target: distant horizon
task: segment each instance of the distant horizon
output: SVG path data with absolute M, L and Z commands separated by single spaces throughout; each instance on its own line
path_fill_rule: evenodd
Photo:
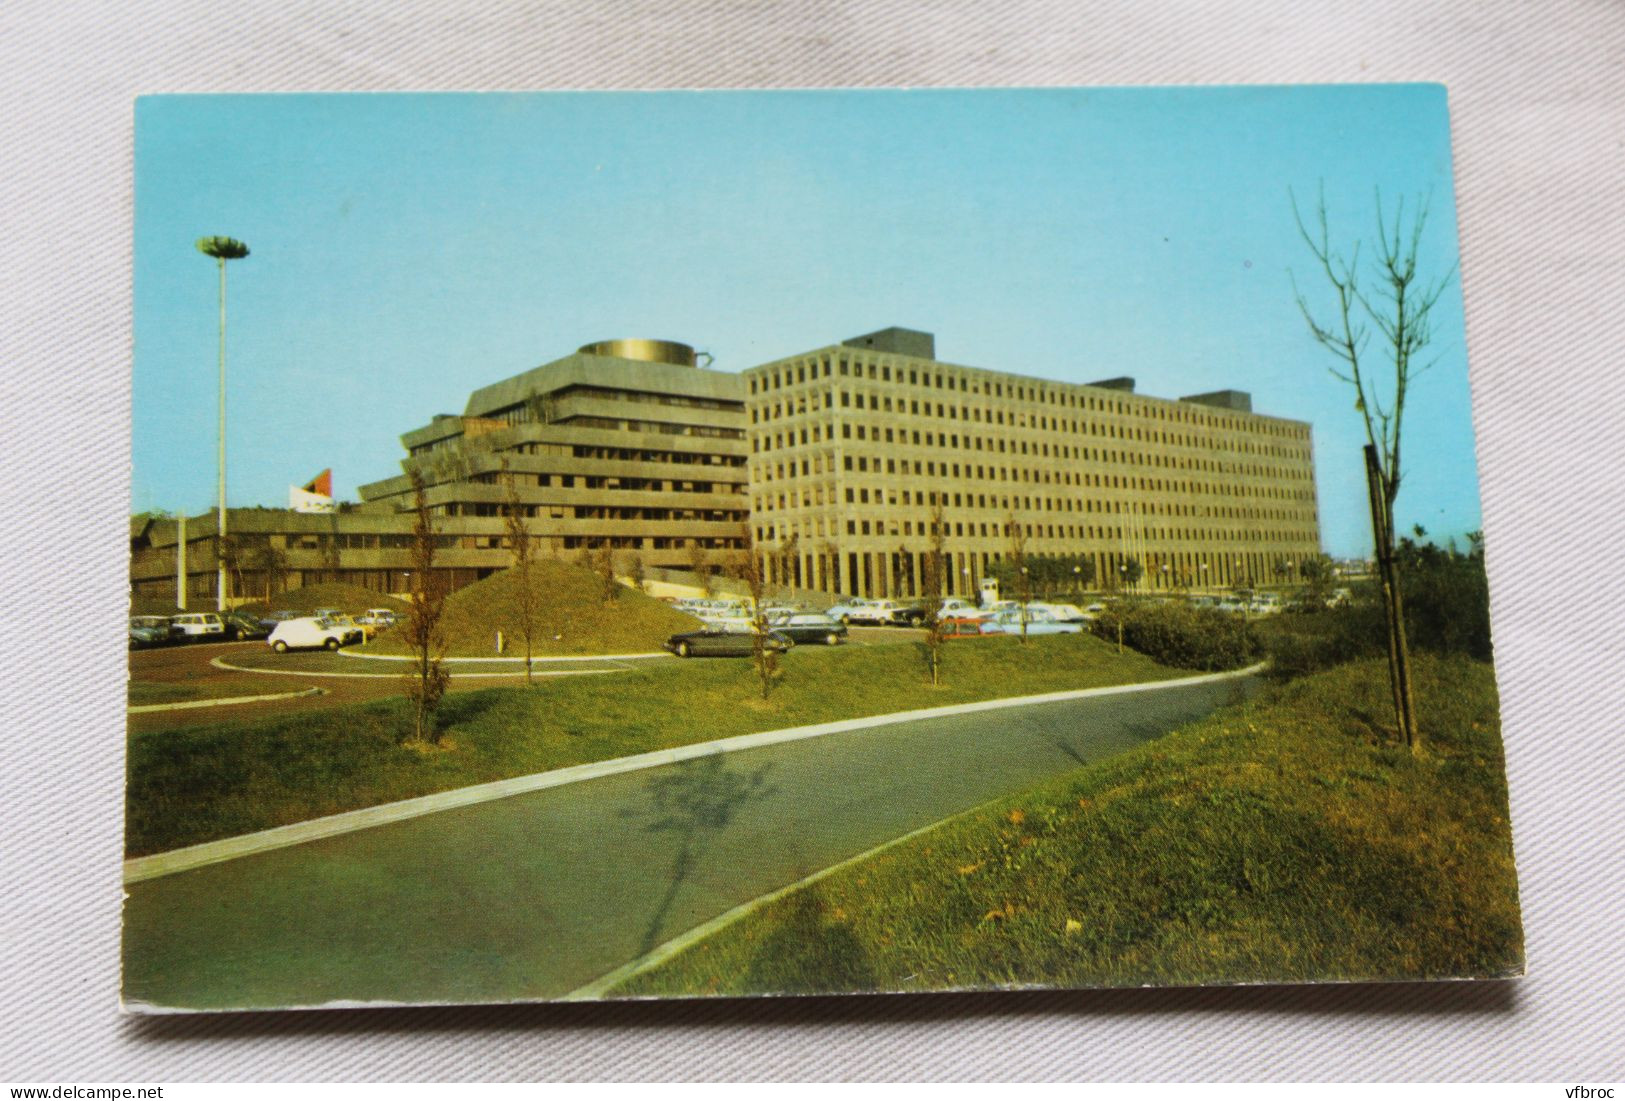
M 144 97 L 137 105 L 132 512 L 213 509 L 217 273 L 192 242 L 216 233 L 245 240 L 252 255 L 229 263 L 229 505 L 281 508 L 289 487 L 331 467 L 340 499 L 400 471 L 400 434 L 462 408 L 470 391 L 563 357 L 596 340 L 649 337 L 679 341 L 716 356 L 711 369 L 731 373 L 894 325 L 934 333 L 941 361 L 1074 384 L 1131 375 L 1140 394 L 1167 399 L 1228 388 L 1250 392 L 1256 412 L 1312 425 L 1324 551 L 1336 557 L 1368 557 L 1371 543 L 1353 390 L 1333 378 L 1294 301 L 1288 269 L 1317 306 L 1325 300 L 1291 217 L 1288 188 L 1309 206 L 1323 181 L 1336 235 L 1370 237 L 1376 189 L 1389 202 L 1432 196 L 1422 258 L 1429 272 L 1446 273 L 1458 259 L 1445 93 L 1439 86 L 784 92 L 201 96 Z M 1415 384 L 1407 416 L 1408 465 L 1397 509 L 1401 533 L 1420 522 L 1440 543 L 1481 528 L 1459 280 L 1453 281 L 1435 316 L 1437 366 Z

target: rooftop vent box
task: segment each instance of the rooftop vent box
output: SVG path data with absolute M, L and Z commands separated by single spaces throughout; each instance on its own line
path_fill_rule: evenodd
M 1242 412 L 1252 412 L 1251 393 L 1237 390 L 1221 390 L 1212 392 L 1182 397 L 1180 401 Z
M 1135 391 L 1135 379 L 1127 376 L 1121 376 L 1092 382 L 1085 385 L 1092 387 L 1123 391 L 1131 393 Z
M 928 359 L 935 359 L 934 335 L 927 332 L 892 327 L 841 341 L 844 346 L 871 349 L 882 352 Z

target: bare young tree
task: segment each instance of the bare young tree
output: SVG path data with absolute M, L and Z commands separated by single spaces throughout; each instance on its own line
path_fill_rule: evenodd
M 250 554 L 249 568 L 259 573 L 264 585 L 264 599 L 268 608 L 273 597 L 274 586 L 285 579 L 288 567 L 287 555 L 282 550 L 273 545 L 268 537 L 265 542 L 257 545 Z
M 626 552 L 622 557 L 621 570 L 639 592 L 647 592 L 648 581 L 646 564 L 640 551 L 635 548 Z
M 445 599 L 445 586 L 434 570 L 436 536 L 421 474 L 414 465 L 409 471 L 413 493 L 415 518 L 412 536 L 410 589 L 411 601 L 404 627 L 404 635 L 412 650 L 412 667 L 406 678 L 406 694 L 413 707 L 414 717 L 413 740 L 438 745 L 440 735 L 435 723 L 435 713 L 449 683 L 442 661 L 444 645 L 439 626 Z
M 502 457 L 501 474 L 504 487 L 504 521 L 517 587 L 515 604 L 520 620 L 520 630 L 524 645 L 526 683 L 533 686 L 533 654 L 537 601 L 532 572 L 533 551 L 532 542 L 517 484 L 517 478 L 510 467 L 508 456 Z
M 1017 520 L 1012 512 L 1007 515 L 1006 526 L 1009 565 L 1018 589 L 1020 604 L 1021 641 L 1025 645 L 1028 641 L 1028 605 L 1032 599 L 1032 581 L 1028 566 L 1026 549 L 1028 538 L 1026 525 Z
M 942 608 L 946 585 L 946 523 L 940 494 L 933 494 L 928 549 L 922 564 L 921 587 L 925 605 L 926 646 L 930 673 L 933 686 L 940 685 L 941 653 L 946 635 Z
M 744 552 L 738 563 L 739 579 L 746 584 L 751 602 L 752 621 L 753 663 L 759 679 L 762 699 L 767 701 L 779 675 L 779 654 L 769 643 L 770 627 L 765 613 L 767 588 L 766 561 L 755 540 L 753 529 L 747 524 L 744 530 Z
M 1294 282 L 1294 296 L 1315 340 L 1339 361 L 1330 373 L 1356 390 L 1356 411 L 1360 414 L 1367 438 L 1364 455 L 1378 572 L 1385 613 L 1391 687 L 1398 730 L 1414 753 L 1420 746 L 1395 549 L 1394 504 L 1402 482 L 1401 447 L 1406 401 L 1411 384 L 1437 361 L 1421 361 L 1433 337 L 1432 312 L 1455 274 L 1454 266 L 1434 279 L 1419 275 L 1419 254 L 1429 211 L 1424 199 L 1407 221 L 1404 200 L 1399 201 L 1389 222 L 1379 192 L 1376 197 L 1375 256 L 1363 270 L 1358 240 L 1347 255 L 1332 243 L 1323 188 L 1312 226 L 1306 224 L 1294 197 L 1290 196 L 1296 226 L 1336 299 L 1323 321 Z M 1380 339 L 1372 349 L 1373 329 Z M 1361 286 L 1368 273 L 1372 284 Z
M 823 591 L 833 594 L 839 592 L 839 548 L 833 540 L 826 540 L 821 544 L 820 555 L 823 562 Z
M 714 594 L 714 578 L 716 567 L 708 548 L 697 540 L 693 540 L 688 545 L 690 569 L 699 585 L 705 598 L 710 599 Z
M 778 578 L 778 589 L 781 594 L 788 594 L 793 588 L 794 567 L 799 558 L 799 536 L 794 534 L 782 542 L 773 554 L 774 568 Z
M 599 576 L 601 597 L 605 604 L 613 603 L 617 599 L 620 587 L 616 579 L 614 550 L 607 540 L 593 548 L 589 556 L 590 568 Z

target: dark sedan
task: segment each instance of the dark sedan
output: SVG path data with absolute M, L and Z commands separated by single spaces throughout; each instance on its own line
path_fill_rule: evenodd
M 703 656 L 752 656 L 755 652 L 754 634 L 750 632 L 730 631 L 719 629 L 706 629 L 673 635 L 665 642 L 665 648 L 680 657 Z M 771 651 L 782 652 L 792 647 L 792 640 L 778 631 L 769 631 L 764 637 L 764 646 Z
M 835 646 L 845 640 L 848 630 L 845 623 L 822 614 L 797 613 L 770 619 L 769 624 L 773 631 L 786 636 L 796 643 L 817 643 Z
M 239 612 L 228 612 L 223 615 L 227 638 L 238 640 L 250 640 L 266 638 L 270 631 L 258 618 Z

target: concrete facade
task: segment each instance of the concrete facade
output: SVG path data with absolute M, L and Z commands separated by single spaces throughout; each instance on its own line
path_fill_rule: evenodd
M 512 565 L 505 540 L 503 463 L 511 470 L 538 554 L 573 557 L 603 545 L 614 549 L 623 568 L 634 551 L 648 567 L 688 568 L 701 556 L 715 567 L 743 548 L 747 519 L 744 383 L 740 376 L 699 367 L 692 348 L 666 341 L 607 341 L 473 392 L 460 415 L 442 415 L 403 435 L 403 470 L 415 465 L 422 474 L 441 546 L 436 563 L 456 589 Z M 262 508 L 228 511 L 233 603 L 264 596 L 268 579 L 274 591 L 320 582 L 345 582 L 384 592 L 406 592 L 414 495 L 406 473 L 360 487 L 362 503 L 325 516 Z M 176 595 L 178 525 L 161 519 L 132 528 L 132 589 L 137 598 L 166 599 Z M 216 545 L 211 512 L 188 522 L 186 559 L 188 607 L 214 606 Z
M 1140 588 L 1214 588 L 1286 581 L 1320 545 L 1310 425 L 1253 413 L 1248 394 L 1230 390 L 1172 400 L 1136 395 L 1131 378 L 1076 385 L 938 361 L 931 334 L 892 328 L 747 369 L 752 524 L 771 571 L 818 589 L 868 596 L 918 595 L 934 503 L 942 502 L 950 592 L 974 594 L 990 563 L 1011 555 L 1016 530 L 1025 556 L 1087 554 L 1095 566 L 1097 586 L 1111 587 L 1127 560 L 1136 559 L 1145 573 Z
M 606 545 L 619 551 L 638 552 L 648 565 L 674 568 L 690 564 L 695 545 L 717 556 L 741 549 L 748 513 L 744 387 L 741 377 L 695 366 L 693 350 L 671 342 L 608 342 L 588 348 L 623 350 L 622 356 L 584 350 L 472 393 L 461 416 L 443 415 L 401 437 L 408 454 L 402 467 L 415 465 L 425 478 L 429 508 L 437 517 L 491 519 L 500 531 L 504 499 L 503 462 L 514 477 L 529 527 L 544 553 L 570 553 Z M 359 488 L 366 509 L 404 511 L 412 507 L 410 479 L 404 474 Z M 629 354 L 663 358 L 632 359 Z
M 1129 377 L 1078 385 L 939 361 L 931 333 L 888 328 L 732 374 L 700 367 L 690 347 L 663 341 L 606 341 L 473 392 L 461 414 L 442 415 L 403 435 L 404 467 L 421 471 L 441 542 L 438 566 L 458 588 L 512 564 L 505 545 L 503 463 L 512 472 L 538 552 L 572 557 L 604 545 L 651 568 L 684 570 L 703 560 L 715 568 L 737 558 L 752 536 L 773 585 L 868 596 L 919 594 L 933 508 L 942 502 L 949 592 L 974 594 L 991 563 L 1011 556 L 1018 532 L 1026 556 L 1086 555 L 1095 567 L 1095 588 L 1113 588 L 1131 559 L 1145 571 L 1141 589 L 1238 587 L 1289 580 L 1320 547 L 1310 425 L 1252 412 L 1250 394 L 1227 389 L 1174 400 L 1137 395 Z M 360 487 L 363 503 L 324 516 L 265 509 L 230 510 L 234 594 L 240 599 L 318 581 L 343 581 L 384 592 L 406 591 L 412 522 L 410 478 L 405 473 Z M 137 596 L 160 598 L 176 592 L 176 522 L 156 519 L 132 527 L 132 584 Z M 187 602 L 212 607 L 215 554 L 212 513 L 189 521 Z

